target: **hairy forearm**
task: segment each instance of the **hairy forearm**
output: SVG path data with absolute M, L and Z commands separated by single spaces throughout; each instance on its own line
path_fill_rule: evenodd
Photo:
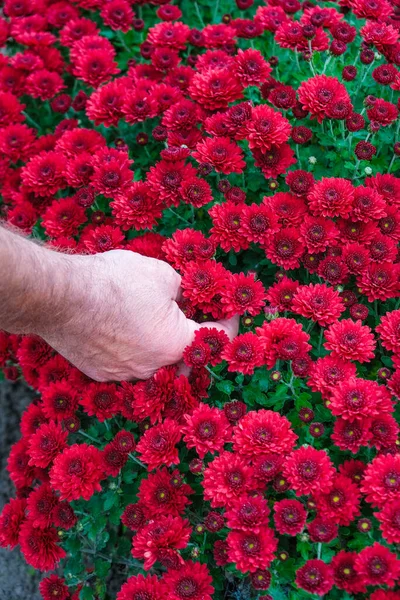
M 12 333 L 36 333 L 43 336 L 51 325 L 58 321 L 61 325 L 67 317 L 65 309 L 65 301 L 69 294 L 69 289 L 74 283 L 75 278 L 72 273 L 72 261 L 77 258 L 61 254 L 39 245 L 0 225 L 0 328 Z

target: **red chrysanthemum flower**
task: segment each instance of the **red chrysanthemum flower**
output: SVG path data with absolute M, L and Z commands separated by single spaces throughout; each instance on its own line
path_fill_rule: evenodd
M 66 87 L 62 78 L 58 73 L 44 69 L 38 69 L 29 74 L 25 83 L 27 93 L 34 98 L 38 98 L 43 101 L 48 100 L 52 98 Z
M 41 152 L 33 157 L 22 169 L 21 174 L 22 181 L 27 190 L 34 192 L 35 195 L 42 196 L 49 196 L 56 193 L 60 189 L 65 187 L 64 171 L 65 169 L 65 160 L 62 154 L 58 152 L 50 151 L 48 152 Z
M 32 146 L 35 141 L 35 131 L 24 124 L 10 124 L 1 130 L 0 128 L 0 152 L 9 158 L 13 162 L 15 163 L 19 160 L 27 161 L 32 151 Z
M 337 321 L 341 314 L 345 309 L 338 292 L 324 284 L 310 284 L 306 286 L 299 286 L 294 294 L 291 306 L 292 311 L 305 317 L 309 318 L 318 323 L 321 327 L 325 327 Z
M 163 465 L 170 466 L 174 464 L 179 464 L 179 459 L 178 452 L 176 445 L 179 441 L 181 437 L 180 427 L 171 419 L 165 419 L 164 422 L 154 426 L 147 430 L 142 437 L 139 442 L 136 449 L 141 456 L 141 460 L 147 465 L 150 471 Z
M 228 546 L 226 540 L 218 540 L 214 543 L 213 550 L 213 557 L 215 562 L 217 566 L 224 566 L 228 564 Z
M 388 262 L 376 263 L 372 262 L 357 279 L 357 286 L 360 290 L 362 294 L 366 295 L 369 302 L 377 300 L 385 301 L 390 298 L 398 296 L 399 290 L 399 265 Z
M 135 504 L 129 504 L 125 509 L 121 516 L 121 520 L 124 525 L 128 528 L 133 531 L 139 530 L 146 522 L 144 511 L 139 502 Z
M 164 467 L 150 474 L 147 479 L 142 479 L 139 489 L 138 497 L 145 514 L 148 519 L 161 515 L 168 515 L 177 516 L 183 514 L 186 506 L 191 503 L 188 496 L 195 493 L 189 485 L 184 483 L 179 486 L 173 484 L 174 475 L 180 475 L 177 471 L 171 473 Z
M 65 501 L 62 501 L 57 503 L 53 509 L 52 514 L 53 526 L 67 530 L 68 530 L 75 526 L 78 520 L 78 519 L 69 503 Z
M 149 570 L 157 560 L 163 563 L 172 561 L 179 565 L 184 562 L 177 551 L 186 547 L 191 534 L 191 528 L 189 525 L 189 521 L 180 517 L 162 516 L 151 522 L 140 529 L 133 538 L 131 552 L 133 557 L 144 561 L 144 569 Z
M 68 432 L 64 431 L 60 425 L 51 421 L 48 423 L 42 423 L 29 439 L 29 454 L 30 458 L 29 463 L 32 466 L 43 468 L 48 467 L 55 458 L 66 446 Z
M 210 231 L 212 241 L 218 245 L 227 252 L 232 249 L 236 252 L 249 247 L 249 242 L 241 232 L 242 218 L 243 207 L 232 201 L 227 201 L 221 204 L 216 204 L 210 209 L 209 213 L 212 219 L 213 225 Z
M 252 152 L 255 162 L 255 166 L 260 168 L 266 179 L 275 178 L 285 173 L 289 167 L 297 162 L 296 158 L 294 156 L 294 152 L 288 143 L 284 143 L 277 146 L 272 146 L 265 154 L 256 148 L 252 150 Z
M 43 412 L 47 418 L 59 422 L 68 417 L 73 416 L 78 406 L 77 392 L 68 381 L 64 379 L 49 384 L 47 387 L 42 390 L 42 404 Z
M 219 456 L 209 463 L 204 473 L 204 478 L 202 484 L 204 488 L 204 498 L 211 501 L 211 506 L 214 508 L 227 506 L 235 499 L 247 492 L 252 491 L 256 486 L 254 480 L 254 471 L 243 458 L 236 454 L 224 450 Z
M 264 570 L 268 568 L 275 557 L 274 554 L 278 546 L 278 542 L 274 535 L 273 530 L 265 526 L 259 529 L 258 533 L 246 531 L 231 531 L 228 535 L 227 539 L 228 547 L 228 557 L 229 561 L 233 562 L 238 570 L 243 573 L 254 573 L 259 569 Z
M 388 548 L 376 542 L 373 545 L 362 549 L 358 554 L 354 565 L 357 575 L 365 581 L 366 585 L 386 585 L 389 587 L 394 587 L 400 575 L 400 561 L 394 553 L 390 552 Z
M 119 411 L 119 399 L 117 393 L 117 388 L 115 384 L 109 383 L 92 383 L 84 389 L 81 399 L 79 401 L 86 413 L 90 416 L 95 416 L 101 422 L 111 418 Z
M 146 600 L 165 600 L 166 588 L 161 580 L 159 580 L 156 575 L 149 575 L 145 576 L 140 574 L 131 577 L 123 584 L 120 590 L 117 594 L 117 600 L 131 600 L 134 598 L 146 598 Z
M 85 209 L 77 204 L 74 198 L 61 198 L 54 201 L 48 206 L 43 214 L 42 226 L 44 227 L 47 235 L 53 237 L 77 235 L 78 227 L 87 221 Z
M 29 458 L 30 460 L 28 442 L 27 438 L 22 438 L 12 446 L 7 463 L 7 469 L 10 475 L 10 477 L 17 489 L 31 486 L 35 478 L 35 469 L 29 465 Z
M 126 463 L 128 459 L 128 454 L 122 451 L 112 442 L 104 446 L 102 453 L 102 469 L 107 476 L 117 477 L 123 467 Z
M 228 506 L 225 515 L 228 527 L 234 530 L 244 531 L 250 533 L 254 533 L 258 534 L 268 521 L 268 517 L 270 513 L 266 500 L 260 495 L 256 496 L 244 494 L 234 501 L 232 505 Z
M 291 128 L 289 121 L 279 112 L 264 104 L 261 104 L 252 108 L 251 119 L 246 124 L 246 139 L 248 139 L 250 149 L 255 149 L 261 151 L 264 155 L 273 147 L 282 145 L 289 139 Z
M 53 508 L 58 504 L 58 498 L 51 488 L 49 484 L 45 483 L 34 489 L 29 495 L 27 501 L 27 509 L 28 517 L 35 527 L 42 529 L 46 529 L 52 525 L 52 514 Z
M 331 566 L 318 559 L 311 559 L 306 562 L 303 567 L 297 570 L 296 575 L 296 579 L 295 581 L 298 587 L 310 593 L 322 596 L 329 592 L 333 585 L 334 581 Z
M 261 53 L 257 50 L 250 48 L 244 51 L 240 49 L 235 57 L 234 62 L 235 73 L 241 84 L 245 87 L 252 85 L 256 85 L 268 79 L 268 78 L 272 70 L 268 62 L 266 62 Z
M 51 571 L 57 566 L 60 560 L 66 557 L 66 553 L 57 543 L 59 540 L 57 530 L 53 528 L 42 529 L 36 528 L 29 519 L 22 524 L 20 532 L 19 540 L 21 551 L 27 563 L 36 569 L 43 571 Z
M 400 346 L 400 310 L 393 310 L 395 311 L 387 312 L 383 317 L 382 315 L 380 323 L 375 329 L 379 336 L 384 347 L 398 354 Z
M 182 280 L 183 295 L 198 304 L 210 303 L 215 295 L 221 293 L 227 277 L 227 273 L 222 264 L 213 260 L 207 260 L 198 263 L 192 262 L 188 262 L 184 267 L 184 272 Z
M 243 95 L 243 88 L 237 76 L 233 75 L 230 70 L 223 68 L 224 69 L 210 69 L 201 73 L 196 73 L 193 77 L 188 90 L 190 97 L 205 109 L 214 111 L 214 110 L 227 108 L 229 103 L 241 99 Z
M 348 180 L 341 178 L 335 178 L 323 178 L 319 181 L 315 183 L 308 195 L 309 207 L 313 214 L 317 216 L 330 217 L 340 216 L 344 218 L 348 217 L 352 209 L 352 205 L 354 200 L 354 189 L 352 185 Z
M 123 116 L 122 108 L 125 100 L 126 83 L 118 79 L 109 82 L 92 93 L 87 102 L 86 109 L 86 113 L 89 119 L 94 122 L 97 127 L 102 124 L 106 127 L 117 126 L 119 121 Z
M 383 506 L 380 511 L 373 514 L 378 520 L 380 524 L 379 526 L 386 541 L 391 544 L 400 544 L 400 498 L 395 498 Z
M 368 419 L 358 418 L 350 421 L 339 416 L 335 422 L 331 438 L 335 445 L 339 447 L 342 450 L 348 450 L 355 454 L 360 450 L 361 446 L 367 446 L 371 438 L 371 433 L 369 429 L 369 425 L 370 423 Z
M 339 232 L 333 221 L 322 217 L 315 217 L 307 214 L 302 221 L 300 228 L 300 233 L 301 239 L 309 252 L 313 254 L 321 252 L 325 252 L 328 247 L 336 245 L 337 236 Z
M 291 360 L 305 356 L 312 347 L 307 343 L 310 338 L 308 334 L 303 331 L 302 325 L 293 319 L 282 318 L 278 318 L 268 322 L 264 322 L 263 326 L 258 328 L 256 332 L 262 344 L 264 351 L 265 362 L 268 369 L 272 369 L 278 359 L 287 360 Z
M 322 517 L 316 517 L 313 521 L 307 524 L 307 526 L 311 541 L 315 543 L 328 543 L 337 537 L 338 533 L 338 525 L 327 520 Z
M 8 547 L 12 549 L 18 544 L 20 528 L 26 517 L 26 500 L 23 498 L 16 498 L 10 500 L 4 507 L 0 515 L 0 547 Z
M 393 412 L 393 406 L 390 394 L 385 386 L 380 386 L 376 381 L 366 380 L 355 377 L 351 377 L 338 385 L 333 389 L 329 404 L 329 408 L 335 416 L 339 416 L 349 421 L 371 417 L 376 417 L 383 413 Z
M 184 160 L 173 161 L 165 160 L 160 160 L 155 166 L 151 166 L 147 176 L 147 183 L 149 184 L 151 192 L 161 201 L 166 203 L 167 206 L 178 205 L 180 201 L 180 191 L 184 181 L 191 180 L 196 177 L 197 171 L 191 164 L 185 164 Z
M 400 491 L 400 454 L 393 455 L 388 454 L 376 456 L 368 465 L 365 470 L 362 483 L 361 490 L 366 496 L 366 500 L 374 506 L 381 508 L 388 502 L 397 498 Z
M 238 372 L 251 375 L 256 367 L 262 366 L 263 362 L 263 349 L 262 344 L 257 336 L 251 332 L 239 335 L 226 346 L 222 354 L 222 358 L 228 362 L 228 371 L 234 372 Z
M 317 450 L 310 446 L 302 446 L 297 450 L 293 451 L 286 459 L 283 466 L 283 473 L 290 485 L 295 491 L 298 496 L 305 494 L 327 493 L 332 488 L 334 473 L 335 471 L 331 461 L 324 450 Z
M 276 530 L 281 534 L 287 534 L 292 536 L 296 535 L 302 531 L 305 525 L 307 513 L 302 504 L 297 500 L 285 499 L 274 503 L 274 522 Z
M 396 447 L 398 437 L 400 428 L 396 420 L 392 415 L 386 414 L 381 414 L 381 415 L 372 419 L 370 426 L 371 438 L 368 445 L 374 446 L 379 450 L 383 450 L 392 447 Z
M 298 90 L 299 99 L 303 109 L 311 113 L 311 118 L 317 118 L 320 124 L 325 117 L 331 118 L 335 118 L 334 108 L 340 103 L 344 105 L 347 109 L 346 116 L 352 112 L 352 106 L 350 98 L 345 87 L 337 78 L 324 75 L 317 75 L 302 82 Z
M 245 312 L 253 316 L 259 314 L 264 304 L 265 298 L 265 290 L 262 284 L 259 280 L 255 280 L 253 275 L 247 275 L 241 273 L 237 274 L 231 274 L 228 281 L 222 291 L 221 297 L 221 301 L 224 306 L 224 312 L 227 319 L 237 314 L 243 315 Z
M 176 370 L 174 367 L 163 367 L 156 372 L 150 379 L 135 384 L 132 390 L 133 397 L 132 406 L 134 418 L 140 421 L 149 418 L 152 425 L 161 420 L 166 403 L 170 401 L 173 393 Z
M 269 237 L 266 241 L 264 247 L 266 255 L 271 261 L 272 263 L 284 268 L 286 270 L 297 268 L 300 266 L 300 259 L 304 251 L 304 247 L 303 244 L 299 238 L 299 231 L 293 227 L 286 227 L 288 228 L 283 228 Z
M 364 581 L 355 570 L 355 562 L 358 555 L 354 552 L 348 552 L 341 550 L 338 554 L 333 557 L 331 564 L 333 571 L 334 584 L 340 589 L 342 589 L 350 593 L 365 593 L 366 590 Z
M 103 47 L 95 48 L 85 47 L 87 38 L 95 38 L 95 36 L 85 36 L 81 41 L 74 42 L 70 56 L 71 56 L 72 71 L 75 77 L 83 81 L 87 84 L 95 88 L 99 87 L 100 85 L 109 81 L 112 76 L 119 73 L 119 69 L 114 59 L 115 51 L 110 43 L 112 50 L 101 43 Z M 99 38 L 108 42 L 105 38 Z
M 199 163 L 212 165 L 216 172 L 225 174 L 236 173 L 242 173 L 246 165 L 243 159 L 243 153 L 241 149 L 237 144 L 226 137 L 210 137 L 204 139 L 196 145 L 196 151 L 191 154 Z
M 183 440 L 188 448 L 194 448 L 201 459 L 209 452 L 214 454 L 223 450 L 225 444 L 229 442 L 231 437 L 231 429 L 230 424 L 225 415 L 220 409 L 211 407 L 201 402 L 198 407 L 193 411 L 191 415 L 184 415 L 187 424 L 181 429 L 184 436 Z
M 356 484 L 353 483 L 350 478 L 340 474 L 334 478 L 331 490 L 325 494 L 318 494 L 314 496 L 319 513 L 329 520 L 344 526 L 349 525 L 360 512 L 360 492 Z
M 326 341 L 324 345 L 325 348 L 332 351 L 332 355 L 347 360 L 352 360 L 362 362 L 369 362 L 374 356 L 374 352 L 376 344 L 375 340 L 370 328 L 362 323 L 360 320 L 355 322 L 350 319 L 344 319 L 331 325 L 324 333 Z
M 198 562 L 186 561 L 176 569 L 169 569 L 163 577 L 163 581 L 166 587 L 166 597 L 170 600 L 212 600 L 212 596 L 214 589 L 212 585 L 212 578 L 209 573 L 207 566 Z
M 181 50 L 185 49 L 186 42 L 190 31 L 189 27 L 185 24 L 181 22 L 171 23 L 165 22 L 167 23 L 158 23 L 149 29 L 148 34 L 148 41 L 155 46 L 168 46 L 176 49 L 177 50 Z
M 50 471 L 50 483 L 53 489 L 59 492 L 61 499 L 70 501 L 82 498 L 88 501 L 96 491 L 101 491 L 100 481 L 103 479 L 102 462 L 101 452 L 95 447 L 85 444 L 75 444 L 65 449 L 61 454 L 59 454 L 56 458 Z
M 39 589 L 42 596 L 44 600 L 54 600 L 55 598 L 58 600 L 68 600 L 70 596 L 69 590 L 64 579 L 56 575 L 51 575 L 43 579 L 39 584 Z
M 348 476 L 352 481 L 358 485 L 361 483 L 365 469 L 366 469 L 366 464 L 359 460 L 352 459 L 345 461 L 339 467 L 339 472 L 344 475 Z
M 233 448 L 242 456 L 247 456 L 253 459 L 262 454 L 275 453 L 279 455 L 284 455 L 291 452 L 297 439 L 297 435 L 292 431 L 290 423 L 287 418 L 274 411 L 262 409 L 257 411 L 251 411 L 241 419 L 234 429 Z
M 294 281 L 285 276 L 270 287 L 268 288 L 266 298 L 270 304 L 271 307 L 275 307 L 279 311 L 291 310 L 291 308 L 293 297 L 299 285 L 299 281 Z
M 97 151 L 93 158 L 93 174 L 91 177 L 91 183 L 94 189 L 99 193 L 112 198 L 118 193 L 124 192 L 132 183 L 133 177 L 133 173 L 130 167 L 134 161 L 129 159 L 127 153 L 111 148 L 105 148 Z

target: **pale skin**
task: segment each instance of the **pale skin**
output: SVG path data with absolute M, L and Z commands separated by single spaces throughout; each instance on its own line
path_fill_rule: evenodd
M 185 316 L 176 301 L 181 295 L 181 277 L 173 268 L 163 261 L 145 257 L 127 250 L 113 250 L 102 254 L 90 255 L 64 254 L 38 244 L 0 225 L 0 328 L 10 333 L 39 335 L 70 362 L 95 381 L 125 381 L 150 378 L 160 367 L 181 362 L 184 348 L 192 342 L 196 330 L 202 326 L 215 327 L 226 332 L 231 339 L 238 333 L 238 318 L 200 325 Z

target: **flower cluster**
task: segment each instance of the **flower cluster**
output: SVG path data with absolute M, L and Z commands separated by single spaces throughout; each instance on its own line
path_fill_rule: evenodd
M 5 0 L 0 28 L 0 146 L 1 218 L 27 235 L 33 234 L 63 252 L 95 254 L 119 248 L 168 262 L 182 277 L 181 311 L 199 324 L 241 315 L 240 334 L 232 341 L 215 327 L 200 328 L 183 355 L 186 375 L 176 366 L 163 367 L 148 381 L 100 383 L 90 380 L 37 336 L 16 336 L 0 331 L 0 365 L 7 380 L 22 378 L 38 393 L 21 418 L 21 438 L 11 449 L 7 468 L 17 492 L 0 514 L 0 546 L 19 547 L 29 566 L 48 573 L 39 584 L 43 600 L 88 600 L 109 598 L 108 582 L 122 576 L 116 600 L 222 600 L 226 598 L 303 598 L 308 593 L 336 600 L 359 594 L 372 600 L 399 600 L 400 562 L 394 547 L 400 543 L 400 252 L 400 97 L 400 33 L 398 0 L 343 0 L 325 5 L 306 0 L 222 0 L 218 3 L 158 0 Z

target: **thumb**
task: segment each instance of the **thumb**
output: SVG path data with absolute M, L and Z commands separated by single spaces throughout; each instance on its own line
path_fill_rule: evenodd
M 194 338 L 196 331 L 203 328 L 214 328 L 220 331 L 224 331 L 231 341 L 238 334 L 239 326 L 239 316 L 235 316 L 230 319 L 226 319 L 215 322 L 207 322 L 199 324 L 194 321 L 190 319 L 187 319 L 187 338 L 188 340 L 186 345 L 190 345 Z

